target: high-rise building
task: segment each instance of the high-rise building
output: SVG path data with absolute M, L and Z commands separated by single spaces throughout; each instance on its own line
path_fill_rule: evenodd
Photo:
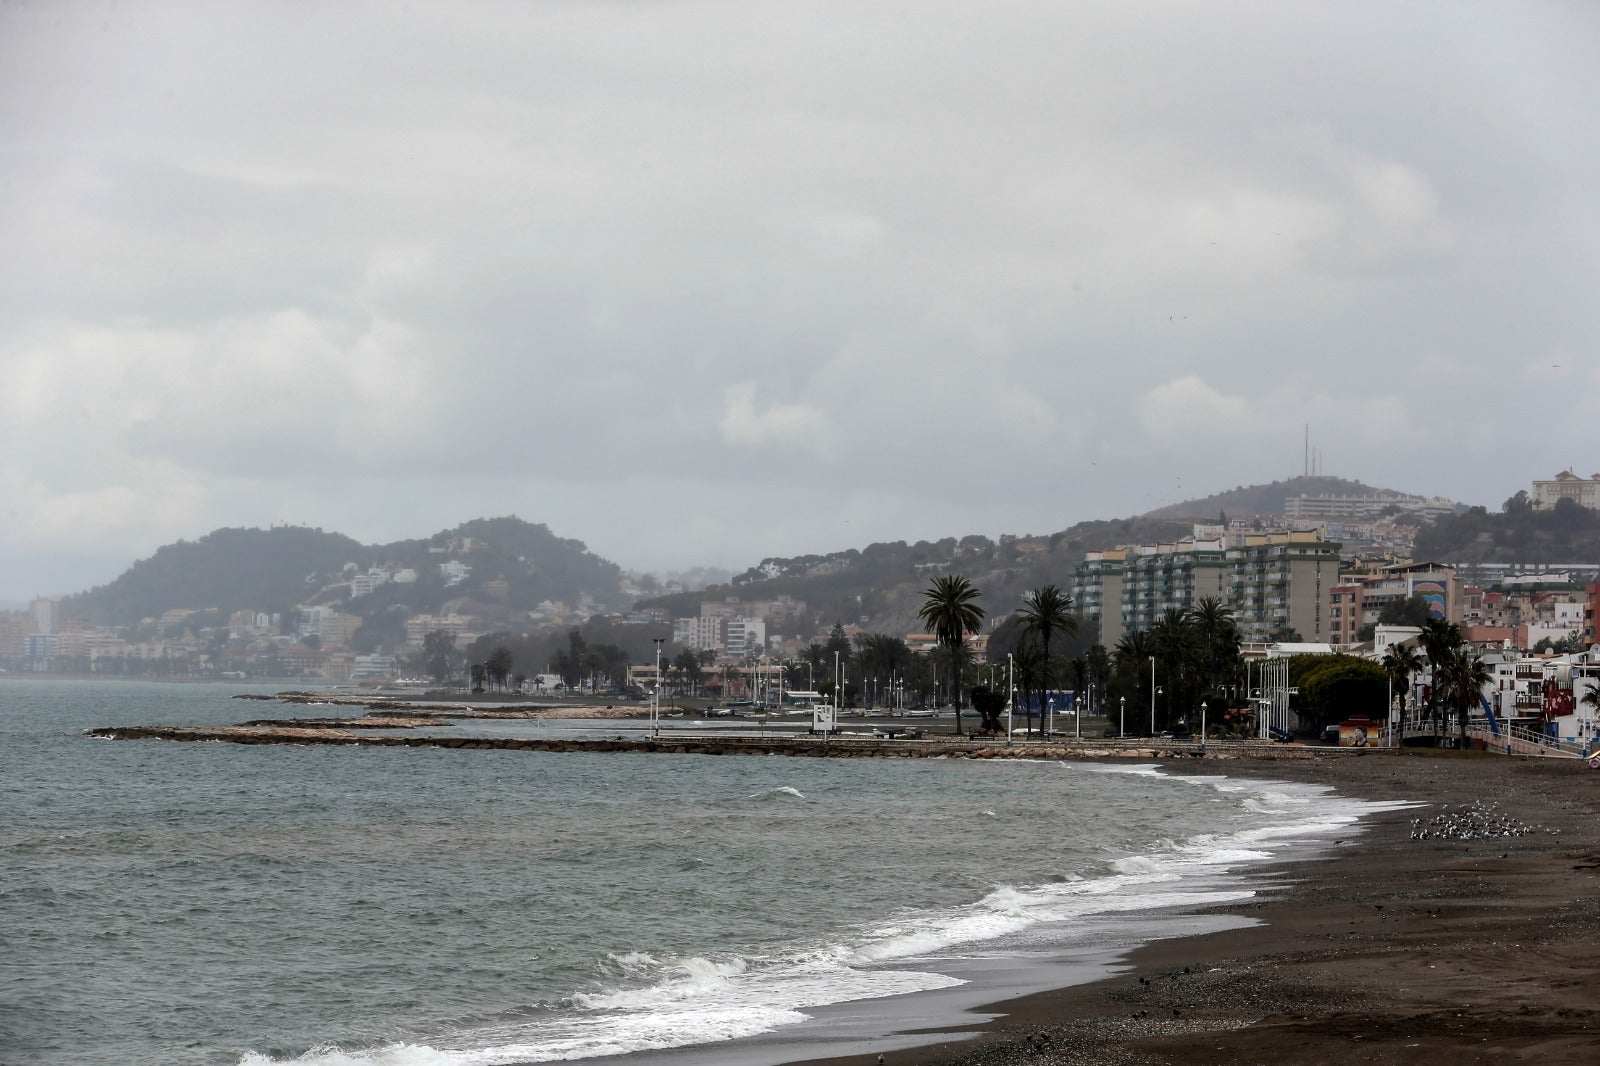
M 1325 614 L 1327 592 L 1339 582 L 1339 543 L 1327 541 L 1318 530 L 1249 533 L 1227 549 L 1228 589 L 1226 601 L 1233 609 L 1243 640 L 1257 642 L 1271 640 L 1275 633 L 1292 629 L 1306 642 L 1327 642 L 1331 637 Z
M 1276 631 L 1294 629 L 1308 642 L 1330 640 L 1325 612 L 1327 591 L 1338 582 L 1340 544 L 1326 540 L 1318 530 L 1230 534 L 1228 538 L 1186 539 L 1167 544 L 1129 546 L 1089 553 L 1074 571 L 1070 589 L 1077 611 L 1099 626 L 1100 642 L 1111 647 L 1127 632 L 1151 628 L 1168 609 L 1192 609 L 1203 599 L 1214 598 L 1231 608 L 1246 641 L 1265 641 Z
M 1167 543 L 1131 546 L 1089 553 L 1075 569 L 1070 588 L 1076 611 L 1099 625 L 1101 643 L 1111 647 L 1127 632 L 1151 628 L 1168 609 L 1189 609 L 1206 597 L 1226 600 L 1228 568 L 1222 539 L 1190 539 Z

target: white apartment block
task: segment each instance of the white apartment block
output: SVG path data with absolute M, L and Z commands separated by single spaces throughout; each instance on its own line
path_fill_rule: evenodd
M 730 656 L 741 657 L 757 655 L 764 651 L 766 646 L 766 625 L 764 621 L 751 618 L 737 618 L 728 621 L 726 625 L 726 651 Z
M 720 649 L 725 645 L 726 621 L 721 615 L 703 616 L 674 619 L 674 643 L 683 647 L 698 650 Z

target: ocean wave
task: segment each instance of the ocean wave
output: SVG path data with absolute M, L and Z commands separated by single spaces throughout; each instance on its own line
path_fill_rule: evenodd
M 747 799 L 762 801 L 790 798 L 804 801 L 808 798 L 797 789 L 790 786 L 778 786 L 767 790 L 749 795 Z
M 966 905 L 936 909 L 907 909 L 884 922 L 774 956 L 674 956 L 643 951 L 610 953 L 597 964 L 605 987 L 571 994 L 546 1009 L 482 1025 L 427 1043 L 398 1043 L 357 1051 L 322 1046 L 289 1061 L 247 1054 L 239 1066 L 483 1066 L 568 1060 L 687 1046 L 754 1036 L 803 1021 L 810 1009 L 827 1004 L 877 998 L 958 985 L 960 979 L 915 965 L 985 944 L 1027 942 L 1046 930 L 1052 938 L 1085 934 L 1087 918 L 1204 906 L 1248 899 L 1256 893 L 1237 871 L 1270 860 L 1288 846 L 1347 829 L 1365 814 L 1402 805 L 1345 800 L 1320 787 L 1203 776 L 1166 775 L 1146 766 L 1082 769 L 1157 777 L 1226 794 L 1265 824 L 1146 843 L 1142 850 L 1033 885 L 997 885 Z M 805 799 L 788 785 L 750 795 L 750 800 Z

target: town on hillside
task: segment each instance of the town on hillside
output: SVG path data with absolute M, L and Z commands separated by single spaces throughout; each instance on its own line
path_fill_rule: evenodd
M 62 612 L 60 600 L 41 597 L 23 611 L 0 613 L 0 670 L 38 676 L 205 678 L 332 685 L 496 687 L 547 696 L 569 693 L 629 695 L 664 689 L 722 701 L 770 700 L 773 692 L 834 693 L 845 702 L 880 707 L 930 706 L 948 702 L 960 686 L 927 624 L 882 633 L 869 617 L 827 617 L 793 593 L 760 594 L 764 582 L 834 576 L 849 563 L 836 557 L 813 558 L 694 596 L 693 590 L 624 576 L 617 587 L 635 608 L 611 609 L 586 593 L 524 605 L 513 602 L 511 581 L 473 573 L 486 545 L 463 535 L 429 544 L 420 564 L 348 562 L 333 572 L 304 575 L 305 597 L 291 608 L 178 606 L 128 624 L 100 624 Z M 1084 551 L 1058 579 L 1077 633 L 1055 649 L 1068 659 L 1109 662 L 1175 616 L 1209 603 L 1225 609 L 1244 661 L 1264 662 L 1290 655 L 1344 655 L 1376 660 L 1417 639 L 1429 623 L 1450 625 L 1487 666 L 1481 701 L 1470 714 L 1536 726 L 1536 731 L 1584 741 L 1595 735 L 1594 680 L 1600 673 L 1595 620 L 1600 603 L 1600 562 L 1415 558 L 1418 532 L 1462 509 L 1448 501 L 1396 493 L 1300 494 L 1285 498 L 1282 513 L 1226 516 L 1190 525 L 1186 536 Z M 997 685 L 993 664 L 1016 660 L 1018 603 L 992 605 L 985 622 L 964 635 L 963 650 L 987 688 Z M 1600 474 L 1586 479 L 1565 470 L 1507 501 L 1507 511 L 1600 513 Z M 1109 671 L 1062 668 L 1046 678 L 1061 702 L 1105 715 L 1114 683 Z M 952 543 L 944 558 L 914 564 L 919 580 L 960 572 L 970 539 Z M 410 609 L 398 591 L 423 583 L 438 589 L 434 609 Z M 1408 670 L 1412 708 L 1430 701 L 1428 672 Z M 1262 699 L 1260 684 L 1230 685 L 1227 696 L 1245 704 Z M 689 610 L 652 605 L 674 591 Z

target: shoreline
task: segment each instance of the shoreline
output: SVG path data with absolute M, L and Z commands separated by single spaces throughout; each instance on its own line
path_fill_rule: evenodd
M 1256 924 L 1143 944 L 1124 957 L 1120 972 L 1094 981 L 993 1001 L 923 1030 L 932 1040 L 913 1048 L 787 1059 L 790 1066 L 875 1066 L 881 1052 L 887 1065 L 986 1066 L 1031 1063 L 1324 1063 L 1343 1054 L 1377 1062 L 1444 1063 L 1522 1059 L 1544 1063 L 1590 1063 L 1600 1056 L 1600 878 L 1600 777 L 1574 761 L 1373 753 L 1359 760 L 1227 764 L 1225 773 L 1329 786 L 1354 799 L 1421 802 L 1425 807 L 1378 812 L 1330 853 L 1274 864 L 1260 874 L 1262 889 L 1249 901 L 1203 908 L 1196 914 L 1248 916 Z M 1439 834 L 1482 822 L 1527 834 L 1463 839 Z M 1438 815 L 1452 820 L 1416 840 L 1413 819 L 1427 826 Z

